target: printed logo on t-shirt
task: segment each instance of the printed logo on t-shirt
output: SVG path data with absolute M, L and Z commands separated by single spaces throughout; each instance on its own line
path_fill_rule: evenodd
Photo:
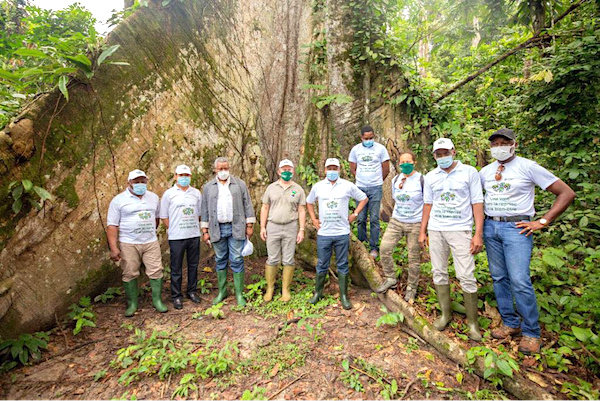
M 509 190 L 511 188 L 511 184 L 506 182 L 502 182 L 492 186 L 492 188 L 495 192 L 502 193 Z
M 187 207 L 182 210 L 182 213 L 187 216 L 195 214 L 194 213 L 194 209 L 190 207 Z
M 453 201 L 456 197 L 456 195 L 452 192 L 449 191 L 441 193 L 440 197 L 442 201 L 448 202 Z
M 138 217 L 143 220 L 146 220 L 151 218 L 151 213 L 146 211 L 138 213 Z
M 374 158 L 370 155 L 363 155 L 361 158 L 362 161 L 365 162 L 371 162 L 373 159 Z
M 331 209 L 335 209 L 337 208 L 339 203 L 337 201 L 333 200 L 326 203 L 327 208 Z
M 407 194 L 398 194 L 396 197 L 397 200 L 401 202 L 407 202 L 409 201 L 411 197 Z
M 297 191 L 293 190 L 291 192 L 291 198 L 295 198 L 296 194 L 297 196 Z

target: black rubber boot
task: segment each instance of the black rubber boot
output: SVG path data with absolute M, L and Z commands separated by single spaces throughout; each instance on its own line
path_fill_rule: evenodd
M 316 304 L 322 297 L 323 290 L 328 274 L 329 273 L 317 273 L 316 277 L 315 290 L 313 297 L 309 300 L 309 303 L 314 304 Z

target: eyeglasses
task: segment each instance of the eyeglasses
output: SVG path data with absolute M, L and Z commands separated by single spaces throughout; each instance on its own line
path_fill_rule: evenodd
M 495 174 L 495 179 L 496 181 L 500 181 L 502 178 L 502 172 L 504 171 L 505 167 L 503 164 L 500 164 Z
M 399 189 L 402 189 L 404 184 L 406 181 L 406 177 L 403 177 L 401 180 L 400 184 L 399 182 Z

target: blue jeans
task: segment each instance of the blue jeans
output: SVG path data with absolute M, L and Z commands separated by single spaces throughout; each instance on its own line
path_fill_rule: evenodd
M 317 250 L 318 262 L 316 268 L 317 273 L 320 274 L 328 272 L 331 258 L 332 256 L 332 251 L 335 251 L 337 270 L 338 274 L 343 274 L 347 275 L 349 273 L 348 260 L 348 255 L 350 239 L 350 235 L 330 236 L 325 236 L 317 235 Z
M 371 250 L 379 250 L 378 244 L 380 232 L 380 222 L 379 217 L 381 200 L 383 191 L 381 186 L 374 186 L 372 187 L 358 188 L 366 194 L 368 198 L 368 202 L 366 206 L 359 214 L 357 218 L 358 228 L 358 239 L 361 241 L 367 241 L 367 212 L 370 217 L 370 238 L 369 245 Z
M 484 225 L 484 240 L 486 247 L 488 262 L 499 311 L 505 325 L 512 328 L 522 328 L 523 334 L 532 337 L 540 337 L 539 314 L 536 298 L 530 275 L 530 262 L 533 246 L 533 237 L 520 234 L 521 229 L 517 228 L 514 222 L 499 222 L 486 219 Z
M 244 272 L 244 260 L 241 253 L 245 243 L 245 240 L 237 240 L 232 237 L 232 224 L 228 223 L 229 224 L 219 224 L 221 236 L 220 240 L 212 244 L 215 253 L 216 265 L 216 270 L 218 271 L 227 269 L 227 263 L 229 259 L 231 270 L 235 273 Z

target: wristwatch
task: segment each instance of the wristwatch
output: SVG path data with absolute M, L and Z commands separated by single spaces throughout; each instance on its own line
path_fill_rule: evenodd
M 541 225 L 545 226 L 548 222 L 547 219 L 543 218 L 542 217 L 539 221 Z

